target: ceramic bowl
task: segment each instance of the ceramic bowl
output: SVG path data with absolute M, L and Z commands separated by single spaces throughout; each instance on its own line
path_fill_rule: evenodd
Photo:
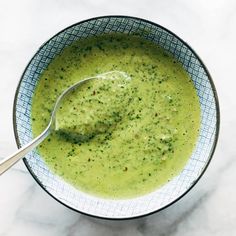
M 202 175 L 206 169 L 213 155 L 217 141 L 219 129 L 219 106 L 216 91 L 211 77 L 205 65 L 193 49 L 181 39 L 172 32 L 157 24 L 146 20 L 133 17 L 123 16 L 105 16 L 86 20 L 73 25 L 63 30 L 44 43 L 35 54 L 27 66 L 20 80 L 15 96 L 13 120 L 14 124 L 15 136 L 18 147 L 27 144 L 32 138 L 31 116 L 32 98 L 40 75 L 45 69 L 51 61 L 57 55 L 66 47 L 75 41 L 95 35 L 106 34 L 117 32 L 127 34 L 137 34 L 142 37 L 159 45 L 172 54 L 183 66 L 192 79 L 200 101 L 201 113 L 201 120 L 200 131 L 196 147 L 181 173 L 162 187 L 151 193 L 140 197 L 124 200 L 111 200 L 99 198 L 89 195 L 76 189 L 51 172 L 45 162 L 35 150 L 25 156 L 23 160 L 29 171 L 41 187 L 54 198 L 66 206 L 79 212 L 93 216 L 109 219 L 124 219 L 133 218 L 146 215 L 160 210 L 177 201 L 192 188 Z

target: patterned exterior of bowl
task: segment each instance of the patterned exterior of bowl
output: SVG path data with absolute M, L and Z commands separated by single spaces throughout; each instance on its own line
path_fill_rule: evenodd
M 58 201 L 67 206 L 79 212 L 98 217 L 110 219 L 122 219 L 133 218 L 149 214 L 160 210 L 168 206 L 179 199 L 191 189 L 199 179 L 206 169 L 212 157 L 217 141 L 219 129 L 219 106 L 216 91 L 212 80 L 206 68 L 203 63 L 194 51 L 183 41 L 177 36 L 168 30 L 157 24 L 138 18 L 123 16 L 105 16 L 87 20 L 73 25 L 60 32 L 40 47 L 29 63 L 24 72 L 18 86 L 15 97 L 13 118 L 15 134 L 18 148 L 27 143 L 32 139 L 31 121 L 31 108 L 32 98 L 39 76 L 48 65 L 53 58 L 74 41 L 94 35 L 105 34 L 112 32 L 119 32 L 127 34 L 137 34 L 148 40 L 160 45 L 172 54 L 184 67 L 189 74 L 195 86 L 200 101 L 201 109 L 201 122 L 200 133 L 196 147 L 191 156 L 188 162 L 180 174 L 161 188 L 149 194 L 136 198 L 124 200 L 110 200 L 98 198 L 79 191 L 51 172 L 36 150 L 25 156 L 24 162 L 32 175 L 42 188 Z

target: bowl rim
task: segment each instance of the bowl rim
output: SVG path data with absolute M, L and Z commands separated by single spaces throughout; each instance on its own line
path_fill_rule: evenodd
M 137 219 L 139 218 L 148 216 L 161 211 L 167 208 L 178 201 L 188 193 L 196 184 L 204 174 L 211 161 L 215 151 L 219 136 L 220 126 L 220 113 L 219 100 L 215 86 L 212 78 L 207 68 L 202 60 L 192 47 L 182 39 L 170 30 L 157 23 L 138 17 L 134 16 L 120 15 L 104 15 L 100 16 L 94 17 L 80 21 L 68 26 L 52 36 L 39 47 L 33 55 L 30 60 L 27 64 L 21 76 L 17 86 L 14 98 L 13 107 L 13 118 L 12 116 L 14 135 L 17 147 L 20 148 L 21 146 L 19 137 L 17 132 L 16 113 L 17 98 L 22 81 L 26 71 L 34 58 L 41 49 L 44 46 L 55 37 L 60 34 L 72 27 L 73 27 L 82 23 L 88 22 L 94 20 L 105 18 L 126 18 L 130 19 L 139 20 L 150 24 L 160 28 L 166 31 L 174 36 L 184 44 L 194 55 L 198 59 L 207 75 L 209 81 L 212 89 L 216 106 L 216 132 L 214 136 L 214 141 L 209 155 L 204 167 L 201 172 L 197 179 L 192 183 L 190 187 L 177 198 L 172 201 L 168 204 L 158 209 L 145 214 L 141 214 L 136 216 L 117 218 L 113 217 L 106 217 L 90 214 L 86 212 L 79 210 L 67 205 L 50 193 L 43 185 L 38 178 L 34 173 L 28 163 L 25 157 L 22 159 L 25 165 L 29 172 L 42 189 L 47 193 L 54 199 L 66 207 L 78 213 L 99 219 L 114 220 L 118 221 L 123 220 Z

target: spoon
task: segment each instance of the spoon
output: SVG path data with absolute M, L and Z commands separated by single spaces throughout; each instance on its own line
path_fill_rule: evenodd
M 31 151 L 41 143 L 52 131 L 56 130 L 56 117 L 58 109 L 59 108 L 62 101 L 63 100 L 72 92 L 82 85 L 92 80 L 99 79 L 114 79 L 112 80 L 119 78 L 126 79 L 126 80 L 131 78 L 124 72 L 120 71 L 110 71 L 96 76 L 87 78 L 80 81 L 71 86 L 62 92 L 62 93 L 57 99 L 52 112 L 51 115 L 49 123 L 45 130 L 38 136 L 35 138 L 30 142 L 11 155 L 7 157 L 0 161 L 0 175 L 2 174 L 18 161 L 24 157 L 27 153 Z

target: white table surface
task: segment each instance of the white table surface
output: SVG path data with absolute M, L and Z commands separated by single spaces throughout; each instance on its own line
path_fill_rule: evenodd
M 117 222 L 94 219 L 74 212 L 61 205 L 44 192 L 33 179 L 21 161 L 0 178 L 0 236 L 31 235 L 35 236 L 94 235 L 98 236 L 117 235 L 141 236 L 145 235 L 162 236 L 203 236 L 208 235 L 221 236 L 236 235 L 236 115 L 236 78 L 235 74 L 236 66 L 236 1 L 232 0 L 175 0 L 156 1 L 146 0 L 121 0 L 117 1 L 107 0 L 14 0 L 0 0 L 0 124 L 0 156 L 3 157 L 16 150 L 12 124 L 12 110 L 14 94 L 19 79 L 26 65 L 39 46 L 55 33 L 69 25 L 94 16 L 115 14 L 130 15 L 145 18 L 158 23 L 170 29 L 190 44 L 197 52 L 206 64 L 214 80 L 219 96 L 221 108 L 221 130 L 218 145 L 213 159 L 206 173 L 193 190 L 178 202 L 167 209 L 148 217 L 136 220 Z

